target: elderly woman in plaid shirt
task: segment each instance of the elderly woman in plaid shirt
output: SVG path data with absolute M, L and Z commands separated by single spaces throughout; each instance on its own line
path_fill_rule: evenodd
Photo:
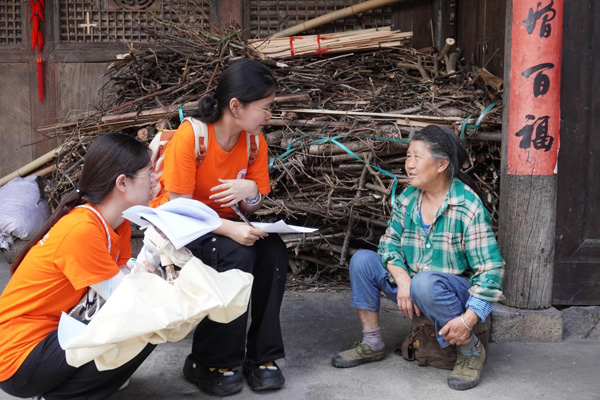
M 385 234 L 380 241 L 378 253 L 362 249 L 354 255 L 350 264 L 352 306 L 358 310 L 363 330 L 363 340 L 352 348 L 336 355 L 332 360 L 333 366 L 341 368 L 353 367 L 363 363 L 382 360 L 385 355 L 379 322 L 380 290 L 396 302 L 400 310 L 409 318 L 422 314 L 435 324 L 437 340 L 442 348 L 457 344 L 458 360 L 448 379 L 449 387 L 458 390 L 467 390 L 477 385 L 486 356 L 485 349 L 471 330 L 476 323 L 485 320 L 492 310 L 492 303 L 503 299 L 502 288 L 504 262 L 491 229 L 489 215 L 476 192 L 472 180 L 459 170 L 468 156 L 458 137 L 450 130 L 435 126 L 429 126 L 413 134 L 408 150 L 405 168 L 411 183 L 395 201 L 393 212 Z

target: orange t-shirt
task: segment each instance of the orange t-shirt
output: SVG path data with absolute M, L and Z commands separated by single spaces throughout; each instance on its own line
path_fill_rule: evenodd
M 57 329 L 61 313 L 69 311 L 83 295 L 87 287 L 111 278 L 119 272 L 118 265 L 125 264 L 131 256 L 131 233 L 129 221 L 124 221 L 115 231 L 108 227 L 111 238 L 111 253 L 108 252 L 108 240 L 105 227 L 97 216 L 90 210 L 82 208 L 75 208 L 59 220 L 40 241 L 31 248 L 10 280 L 0 298 L 0 382 L 10 378 L 18 369 L 33 349 L 51 332 Z
M 183 122 L 165 148 L 163 175 L 160 182 L 164 192 L 173 192 L 181 194 L 192 194 L 192 198 L 200 201 L 212 208 L 223 218 L 237 217 L 235 213 L 230 207 L 224 208 L 219 204 L 208 198 L 212 193 L 211 188 L 220 184 L 219 179 L 248 179 L 257 183 L 259 192 L 263 194 L 269 193 L 271 189 L 268 171 L 268 163 L 267 142 L 261 133 L 259 137 L 259 153 L 254 163 L 249 168 L 248 163 L 247 136 L 245 131 L 241 132 L 237 143 L 230 152 L 224 151 L 220 146 L 215 136 L 213 124 L 208 124 L 208 143 L 206 156 L 200 166 L 196 167 L 195 144 L 195 138 L 192 126 L 187 120 Z M 156 207 L 168 201 L 168 193 L 163 193 L 151 202 L 151 207 Z

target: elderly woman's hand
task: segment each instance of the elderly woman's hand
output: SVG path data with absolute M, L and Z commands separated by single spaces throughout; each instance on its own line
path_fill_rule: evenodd
M 451 345 L 462 345 L 469 342 L 471 335 L 473 326 L 477 323 L 478 319 L 477 315 L 472 310 L 468 309 L 463 316 L 463 320 L 461 320 L 461 315 L 451 320 L 440 330 L 439 334 L 445 338 Z
M 395 266 L 391 264 L 388 264 L 388 268 L 395 280 L 398 288 L 397 299 L 397 303 L 398 307 L 407 317 L 412 318 L 415 314 L 420 317 L 421 312 L 417 305 L 413 303 L 410 294 L 411 279 L 407 271 L 400 267 Z

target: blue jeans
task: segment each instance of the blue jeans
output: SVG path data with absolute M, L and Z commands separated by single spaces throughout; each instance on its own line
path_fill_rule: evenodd
M 428 271 L 422 271 L 412 277 L 410 289 L 410 296 L 414 304 L 418 306 L 425 317 L 435 325 L 436 338 L 443 349 L 450 344 L 438 332 L 450 320 L 459 316 L 466 311 L 466 303 L 470 296 L 468 291 L 471 286 L 466 278 L 452 274 Z M 396 284 L 390 282 L 388 272 L 382 265 L 380 256 L 375 252 L 368 250 L 359 250 L 352 258 L 350 264 L 350 275 L 352 294 L 351 307 L 375 312 L 379 312 L 380 304 L 380 290 L 388 298 L 396 303 L 398 288 Z

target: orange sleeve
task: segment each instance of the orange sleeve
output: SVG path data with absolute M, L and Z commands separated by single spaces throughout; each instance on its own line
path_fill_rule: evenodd
M 57 267 L 66 277 L 71 283 L 76 290 L 78 290 L 111 278 L 119 272 L 119 268 L 107 250 L 108 243 L 105 231 L 101 231 L 98 226 L 91 222 L 82 222 L 73 226 L 65 235 L 57 249 L 55 261 Z
M 256 160 L 248 169 L 246 178 L 257 183 L 258 189 L 261 194 L 268 194 L 271 190 L 268 166 L 268 154 L 267 143 L 262 133 L 259 136 L 259 152 Z
M 169 142 L 165 150 L 163 175 L 162 178 L 165 191 L 181 194 L 193 194 L 195 188 L 196 166 L 195 144 L 194 142 L 195 138 L 192 126 L 188 121 L 184 121 L 180 126 L 173 137 Z

